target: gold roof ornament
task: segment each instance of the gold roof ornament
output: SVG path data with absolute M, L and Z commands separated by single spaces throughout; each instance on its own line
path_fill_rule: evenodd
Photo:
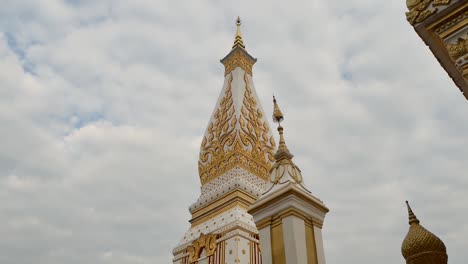
M 252 76 L 252 66 L 256 63 L 257 59 L 253 57 L 246 51 L 241 32 L 240 28 L 241 24 L 240 16 L 236 21 L 237 30 L 233 46 L 231 51 L 222 60 L 221 58 L 221 62 L 225 67 L 225 76 L 226 76 L 238 67 L 242 68 L 244 71 Z
M 278 130 L 280 138 L 279 143 L 278 149 L 275 155 L 275 160 L 279 160 L 283 157 L 287 158 L 288 159 L 292 159 L 294 155 L 290 153 L 288 148 L 287 147 L 284 139 L 283 130 L 284 130 L 280 123 L 284 118 L 284 117 L 278 105 L 275 97 L 273 95 L 274 110 L 273 114 L 273 118 L 274 122 L 278 123 Z
M 281 111 L 278 106 L 275 96 L 273 96 L 274 109 L 273 114 L 273 121 L 279 123 L 284 119 L 284 117 Z
M 244 45 L 242 37 L 240 28 L 241 24 L 241 21 L 239 16 L 238 16 L 236 21 L 237 29 L 236 35 L 232 49 L 233 49 L 239 46 L 245 49 L 245 45 Z
M 275 160 L 275 164 L 273 166 L 270 171 L 270 185 L 265 194 L 273 190 L 279 186 L 288 182 L 291 182 L 295 184 L 299 184 L 305 191 L 310 192 L 303 184 L 303 179 L 300 168 L 291 160 L 294 156 L 289 150 L 285 142 L 284 135 L 284 130 L 280 123 L 284 118 L 284 117 L 278 105 L 275 97 L 273 96 L 274 109 L 273 112 L 273 118 L 274 122 L 278 123 L 279 141 L 279 145 L 277 150 L 274 156 Z
M 410 228 L 402 244 L 402 254 L 405 259 L 407 264 L 447 264 L 448 257 L 446 253 L 446 248 L 443 242 L 435 235 L 420 225 L 420 222 L 412 210 L 407 200 L 406 202 L 409 216 L 409 222 Z

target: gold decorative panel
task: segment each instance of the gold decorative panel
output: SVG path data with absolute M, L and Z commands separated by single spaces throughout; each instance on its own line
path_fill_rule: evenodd
M 211 256 L 215 253 L 216 249 L 216 245 L 217 235 L 215 234 L 205 235 L 202 233 L 199 238 L 193 242 L 191 246 L 188 247 L 189 257 L 189 263 L 193 263 L 197 261 L 201 252 L 203 248 L 206 250 L 206 255 L 207 257 Z

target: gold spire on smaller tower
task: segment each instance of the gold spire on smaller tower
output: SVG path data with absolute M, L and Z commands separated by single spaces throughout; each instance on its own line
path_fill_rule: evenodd
M 273 118 L 274 122 L 280 123 L 284 118 L 283 114 L 282 113 L 277 104 L 277 102 L 275 96 L 273 96 L 274 109 L 273 114 Z
M 240 28 L 241 24 L 241 21 L 239 15 L 236 21 L 237 29 L 235 40 L 232 49 L 233 49 L 239 46 L 245 49 L 245 45 L 244 45 L 242 37 Z
M 274 122 L 278 123 L 278 131 L 280 136 L 279 145 L 278 149 L 275 155 L 275 159 L 279 160 L 282 158 L 292 159 L 293 155 L 289 151 L 288 147 L 287 147 L 284 139 L 283 130 L 284 130 L 280 123 L 280 122 L 285 119 L 278 105 L 275 97 L 273 96 L 274 109 L 273 114 L 273 118 Z
M 276 161 L 270 171 L 270 180 L 272 184 L 269 189 L 265 193 L 271 191 L 275 187 L 283 184 L 289 181 L 300 185 L 306 191 L 310 193 L 310 191 L 302 184 L 303 180 L 300 169 L 296 166 L 292 160 L 295 155 L 291 154 L 285 142 L 284 135 L 284 130 L 280 123 L 284 118 L 284 117 L 278 105 L 275 97 L 273 96 L 274 109 L 273 112 L 273 118 L 274 122 L 278 123 L 278 131 L 280 136 L 278 149 L 274 156 Z

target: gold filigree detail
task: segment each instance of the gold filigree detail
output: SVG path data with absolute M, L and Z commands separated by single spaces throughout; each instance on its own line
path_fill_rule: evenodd
M 269 136 L 269 128 L 268 123 L 263 121 L 263 115 L 258 106 L 251 89 L 247 74 L 246 72 L 244 75 L 244 80 L 246 85 L 246 89 L 241 110 L 241 115 L 239 120 L 241 133 L 239 133 L 242 144 L 250 147 L 251 154 L 254 159 L 260 161 L 265 165 L 270 164 L 269 162 L 265 163 L 265 159 L 266 159 L 273 163 L 274 159 L 273 153 L 275 145 L 273 136 Z M 268 172 L 271 166 L 267 166 Z
M 253 96 L 252 90 L 250 86 L 247 73 L 245 73 L 244 80 L 246 85 L 245 92 L 239 118 L 237 119 L 233 102 L 231 89 L 232 75 L 229 77 L 228 84 L 224 97 L 214 115 L 214 121 L 208 126 L 207 135 L 203 139 L 201 147 L 199 166 L 199 173 L 202 185 L 225 173 L 231 169 L 237 166 L 241 167 L 252 173 L 262 179 L 267 180 L 271 165 L 274 160 L 273 153 L 275 145 L 273 137 L 269 135 L 269 128 L 268 123 L 263 120 L 263 115 L 258 106 L 256 101 Z
M 409 11 L 406 14 L 407 19 L 411 25 L 414 25 L 421 22 L 425 20 L 429 17 L 437 12 L 439 10 L 436 8 L 429 9 L 432 3 L 432 7 L 438 6 L 447 5 L 452 1 L 450 0 L 407 0 L 407 6 Z
M 280 181 L 287 172 L 293 180 L 297 183 L 301 184 L 303 180 L 300 169 L 289 159 L 283 159 L 278 161 L 274 164 L 274 165 L 271 170 L 271 182 L 275 184 L 280 183 Z
M 458 38 L 457 42 L 454 44 L 448 44 L 446 45 L 449 55 L 455 60 L 467 54 L 468 52 L 468 40 L 462 38 Z
M 216 242 L 218 235 L 214 234 L 205 235 L 202 233 L 199 238 L 192 243 L 193 244 L 188 247 L 189 257 L 189 263 L 193 263 L 197 262 L 200 256 L 202 249 L 206 249 L 206 255 L 207 257 L 211 256 L 215 253 L 216 249 Z
M 222 62 L 225 67 L 225 77 L 237 67 L 241 67 L 244 71 L 252 75 L 252 68 L 255 62 L 255 59 L 249 58 L 245 51 L 244 51 L 239 47 L 234 47 L 236 48 L 232 50 L 234 51 L 225 58 L 227 59 L 222 61 Z

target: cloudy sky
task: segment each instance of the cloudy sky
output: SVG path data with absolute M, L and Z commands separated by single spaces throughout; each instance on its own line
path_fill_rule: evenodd
M 86 263 L 139 264 L 170 263 L 172 250 L 189 226 L 188 206 L 200 195 L 197 162 L 201 138 L 222 86 L 224 69 L 218 60 L 229 52 L 235 33 L 234 21 L 238 14 L 243 20 L 243 34 L 247 49 L 258 61 L 254 68 L 254 80 L 265 111 L 271 111 L 271 94 L 276 93 L 286 119 L 284 123 L 286 139 L 310 189 L 331 208 L 323 228 L 328 264 L 351 263 L 404 263 L 399 248 L 408 228 L 405 200 L 410 200 L 423 225 L 441 237 L 447 245 L 450 263 L 465 263 L 468 258 L 468 161 L 468 103 L 404 18 L 405 0 L 369 0 L 239 1 L 117 0 L 2 0 L 0 11 L 0 179 L 0 264 L 79 264 Z

